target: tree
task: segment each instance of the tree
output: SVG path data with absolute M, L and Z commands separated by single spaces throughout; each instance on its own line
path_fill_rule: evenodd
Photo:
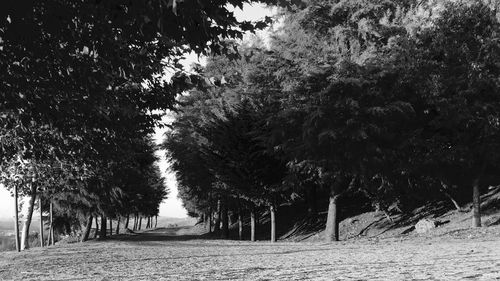
M 442 172 L 436 177 L 447 183 L 453 183 L 460 178 L 473 188 L 473 226 L 481 226 L 480 213 L 480 187 L 489 184 L 497 183 L 498 159 L 498 113 L 499 101 L 496 96 L 499 91 L 498 77 L 499 71 L 498 65 L 500 48 L 498 34 L 500 26 L 494 12 L 480 1 L 472 1 L 471 3 L 461 2 L 446 4 L 440 16 L 434 21 L 434 25 L 416 38 L 418 59 L 421 66 L 417 71 L 427 73 L 417 81 L 425 87 L 427 93 L 418 93 L 426 98 L 426 112 L 430 119 L 428 125 L 421 133 L 419 147 L 425 153 L 423 157 L 431 167 L 439 166 Z
M 69 166 L 67 174 L 81 167 L 78 177 L 86 179 L 116 155 L 107 152 L 116 150 L 117 138 L 127 138 L 127 124 L 135 124 L 142 128 L 143 136 L 150 132 L 162 117 L 158 114 L 151 114 L 157 110 L 172 108 L 174 96 L 183 90 L 185 82 L 166 84 L 159 81 L 165 65 L 175 70 L 180 69 L 178 61 L 184 52 L 191 50 L 201 53 L 229 51 L 222 39 L 240 37 L 243 32 L 266 24 L 260 23 L 237 22 L 232 13 L 228 12 L 225 2 L 205 4 L 196 1 L 170 2 L 166 3 L 151 1 L 132 4 L 125 1 L 100 2 L 84 1 L 60 1 L 13 3 L 9 1 L 0 4 L 0 65 L 5 71 L 0 72 L 2 99 L 0 106 L 1 164 L 8 166 L 19 158 L 34 163 L 63 163 Z M 243 1 L 232 1 L 232 5 L 242 5 Z M 148 87 L 139 86 L 146 80 Z

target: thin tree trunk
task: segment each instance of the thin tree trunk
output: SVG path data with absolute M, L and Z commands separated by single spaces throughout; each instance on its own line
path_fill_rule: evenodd
M 275 211 L 275 207 L 273 203 L 270 207 L 271 226 L 271 242 L 276 242 L 276 226 Z
M 15 188 L 14 189 L 14 201 L 15 213 L 14 211 L 15 219 L 15 239 L 16 249 L 19 253 L 20 251 L 20 246 L 19 227 L 19 223 L 18 204 L 18 188 L 17 184 L 14 184 Z
M 110 229 L 110 235 L 114 234 L 113 233 L 112 220 L 110 217 L 109 221 Z
M 460 206 L 456 200 L 451 196 L 447 190 L 448 190 L 448 185 L 446 184 L 442 181 L 440 181 L 441 185 L 442 188 L 440 189 L 447 198 L 450 199 L 450 200 L 456 209 L 458 211 L 462 211 L 461 207 Z
M 92 226 L 93 221 L 93 217 L 91 214 L 88 218 L 84 231 L 82 236 L 81 241 L 82 242 L 88 241 L 90 233 Z
M 473 181 L 473 226 L 476 227 L 481 227 L 481 214 L 480 207 L 481 203 L 480 194 L 479 178 L 478 178 Z
M 234 223 L 233 219 L 234 219 L 233 215 L 234 215 L 233 213 L 228 211 L 228 221 L 229 227 L 233 225 Z
M 212 233 L 212 223 L 213 215 L 210 207 L 208 222 L 209 225 L 208 226 L 209 233 Z
M 338 195 L 332 194 L 331 194 L 329 198 L 329 204 L 325 234 L 325 238 L 326 242 L 339 241 L 339 233 L 338 220 L 337 207 Z
M 136 231 L 137 230 L 137 226 L 138 220 L 137 214 L 134 215 L 134 220 L 133 231 Z
M 30 189 L 30 198 L 28 202 L 28 207 L 27 211 L 26 218 L 23 225 L 21 241 L 21 250 L 24 250 L 29 249 L 29 229 L 31 224 L 36 198 L 36 186 L 32 183 Z
M 96 239 L 98 237 L 99 229 L 98 216 L 95 216 L 95 222 L 96 226 L 94 234 L 94 239 Z
M 121 216 L 118 216 L 117 224 L 115 234 L 119 235 L 117 234 L 119 234 L 119 230 L 120 226 Z
M 138 226 L 138 230 L 141 230 L 142 224 L 142 216 L 140 216 L 139 219 Z
M 38 202 L 39 207 L 40 225 L 40 232 L 39 230 L 40 236 L 40 246 L 43 247 L 44 247 L 44 235 L 43 216 L 43 212 L 41 196 L 40 194 Z
M 127 215 L 124 228 L 127 229 L 128 229 L 129 226 L 130 214 L 127 214 Z
M 447 191 L 443 191 L 444 195 L 450 200 L 456 209 L 457 211 L 461 212 L 462 210 L 462 209 L 458 203 Z
M 217 216 L 215 221 L 214 232 L 219 232 L 220 228 L 221 216 L 221 203 L 219 199 L 217 202 Z
M 251 219 L 251 240 L 253 243 L 256 239 L 255 235 L 256 233 L 256 214 L 255 209 L 254 207 L 251 211 L 250 217 Z
M 54 231 L 53 216 L 53 204 L 54 203 L 50 202 L 49 207 L 49 222 L 50 226 L 49 233 L 50 241 L 50 245 L 54 245 L 55 243 Z
M 238 234 L 239 240 L 243 240 L 243 227 L 242 218 L 241 209 L 238 213 Z
M 151 222 L 151 220 L 149 216 L 147 218 L 146 230 L 147 229 L 151 228 L 150 224 Z
M 155 217 L 155 228 L 157 228 L 158 216 L 157 214 Z
M 103 215 L 101 215 L 101 224 L 100 235 L 100 239 L 105 239 L 107 236 L 107 218 Z
M 227 204 L 226 203 L 227 201 L 225 200 L 223 205 L 222 208 L 222 231 L 222 238 L 227 239 L 229 238 L 229 221 Z

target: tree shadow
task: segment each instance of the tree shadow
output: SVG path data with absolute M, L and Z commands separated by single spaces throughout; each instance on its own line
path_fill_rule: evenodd
M 482 214 L 487 215 L 498 213 L 500 209 L 500 186 L 490 188 L 489 192 L 481 196 L 481 197 L 482 205 L 481 203 Z
M 486 226 L 493 226 L 500 225 L 500 217 L 498 218 L 494 221 L 487 223 Z
M 178 234 L 193 227 L 191 226 L 183 226 L 185 227 L 165 228 L 157 228 L 153 230 L 148 230 L 140 232 L 133 232 L 126 234 L 122 234 L 110 236 L 105 240 L 112 241 L 121 241 L 144 242 L 151 242 L 174 241 L 184 241 L 200 239 L 206 239 L 206 234 Z
M 412 211 L 408 213 L 399 214 L 392 217 L 394 221 L 384 220 L 380 220 L 375 223 L 373 227 L 386 229 L 391 230 L 397 228 L 407 227 L 411 227 L 415 225 L 418 221 L 422 219 L 431 217 L 436 218 L 440 217 L 447 213 L 453 209 L 446 201 L 440 201 L 427 204 L 421 207 L 417 208 Z M 408 229 L 403 232 L 409 232 Z M 446 223 L 445 221 L 440 224 Z

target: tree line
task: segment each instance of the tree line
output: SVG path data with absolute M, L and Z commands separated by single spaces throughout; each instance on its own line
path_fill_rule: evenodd
M 152 139 L 154 128 L 160 125 L 164 110 L 174 109 L 175 96 L 188 87 L 186 81 L 175 77 L 167 82 L 163 78 L 166 72 L 183 72 L 183 66 L 179 63 L 185 53 L 194 52 L 201 54 L 215 53 L 222 54 L 232 50 L 225 40 L 242 37 L 243 32 L 266 26 L 266 22 L 238 22 L 227 5 L 240 6 L 249 1 L 219 1 L 207 3 L 189 0 L 99 1 L 51 1 L 2 1 L 0 9 L 0 182 L 13 194 L 16 201 L 16 233 L 18 227 L 17 195 L 28 197 L 28 212 L 24 222 L 22 240 L 18 248 L 26 249 L 29 231 L 35 203 L 42 212 L 49 212 L 51 234 L 58 224 L 67 232 L 81 230 L 81 241 L 88 239 L 93 220 L 101 216 L 101 236 L 106 237 L 107 220 L 125 218 L 127 225 L 131 215 L 140 221 L 135 224 L 139 229 L 144 216 L 152 226 L 152 217 L 159 215 L 159 205 L 168 193 L 154 154 L 156 147 Z
M 281 206 L 305 201 L 309 212 L 317 214 L 319 208 L 328 209 L 324 239 L 331 241 L 339 240 L 339 208 L 350 198 L 362 198 L 374 209 L 385 213 L 389 221 L 393 212 L 404 214 L 423 204 L 444 199 L 461 212 L 466 202 L 473 202 L 472 226 L 481 227 L 480 196 L 490 186 L 499 185 L 500 127 L 500 29 L 498 3 L 485 1 L 339 0 L 311 0 L 282 11 L 283 25 L 272 31 L 269 45 L 258 38 L 243 42 L 227 41 L 238 46 L 240 52 L 227 56 L 210 55 L 207 65 L 198 67 L 195 74 L 178 76 L 193 87 L 178 98 L 175 121 L 164 143 L 179 185 L 179 194 L 191 215 L 207 221 L 211 230 L 217 231 L 227 238 L 229 234 L 228 220 L 237 221 L 241 239 L 243 217 L 250 217 L 251 240 L 255 240 L 256 217 L 263 213 L 269 214 L 271 225 L 271 241 L 276 241 L 276 212 Z M 326 203 L 317 197 L 329 198 Z

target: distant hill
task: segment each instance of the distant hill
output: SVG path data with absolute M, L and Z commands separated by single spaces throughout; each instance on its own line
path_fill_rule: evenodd
M 6 219 L 2 219 L 1 221 L 0 219 L 0 237 L 4 236 L 8 236 L 13 235 L 14 229 L 14 222 L 11 220 Z
M 14 231 L 14 221 L 9 219 L 1 219 L 0 222 L 0 236 L 8 236 L 13 235 Z M 37 218 L 33 218 L 30 227 L 30 233 L 39 231 L 39 221 Z M 20 230 L 21 232 L 22 226 L 22 220 L 20 220 L 20 225 L 19 223 Z

